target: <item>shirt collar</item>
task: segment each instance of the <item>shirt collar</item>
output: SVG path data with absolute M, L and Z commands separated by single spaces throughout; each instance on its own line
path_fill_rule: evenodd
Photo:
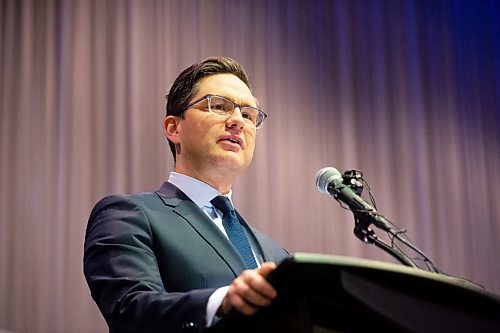
M 222 194 L 221 192 L 209 185 L 199 180 L 186 175 L 181 174 L 176 172 L 171 172 L 169 177 L 168 182 L 176 186 L 194 202 L 197 206 L 201 208 L 205 206 L 208 207 L 212 207 L 211 200 L 217 196 Z M 226 196 L 231 200 L 232 190 L 230 190 Z

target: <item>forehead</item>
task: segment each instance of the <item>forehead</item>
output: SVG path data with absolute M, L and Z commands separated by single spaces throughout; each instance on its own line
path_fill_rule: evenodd
M 255 99 L 248 86 L 243 81 L 233 74 L 216 74 L 202 78 L 197 84 L 195 98 L 203 96 L 207 94 L 213 94 L 225 97 L 237 103 L 244 104 L 255 105 L 256 103 Z

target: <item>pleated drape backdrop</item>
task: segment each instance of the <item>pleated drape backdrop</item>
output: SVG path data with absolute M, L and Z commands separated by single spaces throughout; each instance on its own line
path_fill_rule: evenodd
M 90 296 L 82 271 L 83 238 L 89 213 L 96 201 L 106 194 L 157 190 L 174 166 L 162 129 L 166 93 L 177 74 L 189 65 L 210 56 L 231 56 L 244 65 L 249 73 L 255 94 L 270 117 L 259 132 L 253 164 L 233 187 L 236 206 L 253 225 L 272 236 L 292 252 L 314 252 L 395 261 L 373 246 L 365 245 L 353 236 L 353 216 L 328 195 L 320 194 L 315 187 L 315 173 L 324 166 L 362 170 L 371 187 L 380 211 L 407 231 L 411 239 L 446 273 L 470 279 L 500 294 L 500 6 L 498 1 L 397 1 L 291 1 L 190 1 L 30 1 L 2 0 L 0 7 L 0 329 L 15 332 L 106 332 L 106 326 Z

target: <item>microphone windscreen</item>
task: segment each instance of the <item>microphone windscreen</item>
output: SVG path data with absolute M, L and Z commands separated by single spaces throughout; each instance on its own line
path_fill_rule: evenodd
M 328 188 L 329 184 L 333 182 L 335 184 L 339 182 L 342 183 L 343 178 L 339 171 L 336 168 L 332 167 L 325 167 L 318 171 L 316 175 L 316 185 L 318 189 L 321 193 L 329 193 Z

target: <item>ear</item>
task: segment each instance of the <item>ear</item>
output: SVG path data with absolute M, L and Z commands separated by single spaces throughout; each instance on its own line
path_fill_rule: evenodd
M 166 138 L 172 142 L 177 146 L 180 142 L 180 134 L 179 130 L 181 119 L 182 118 L 170 115 L 164 118 L 164 131 Z

